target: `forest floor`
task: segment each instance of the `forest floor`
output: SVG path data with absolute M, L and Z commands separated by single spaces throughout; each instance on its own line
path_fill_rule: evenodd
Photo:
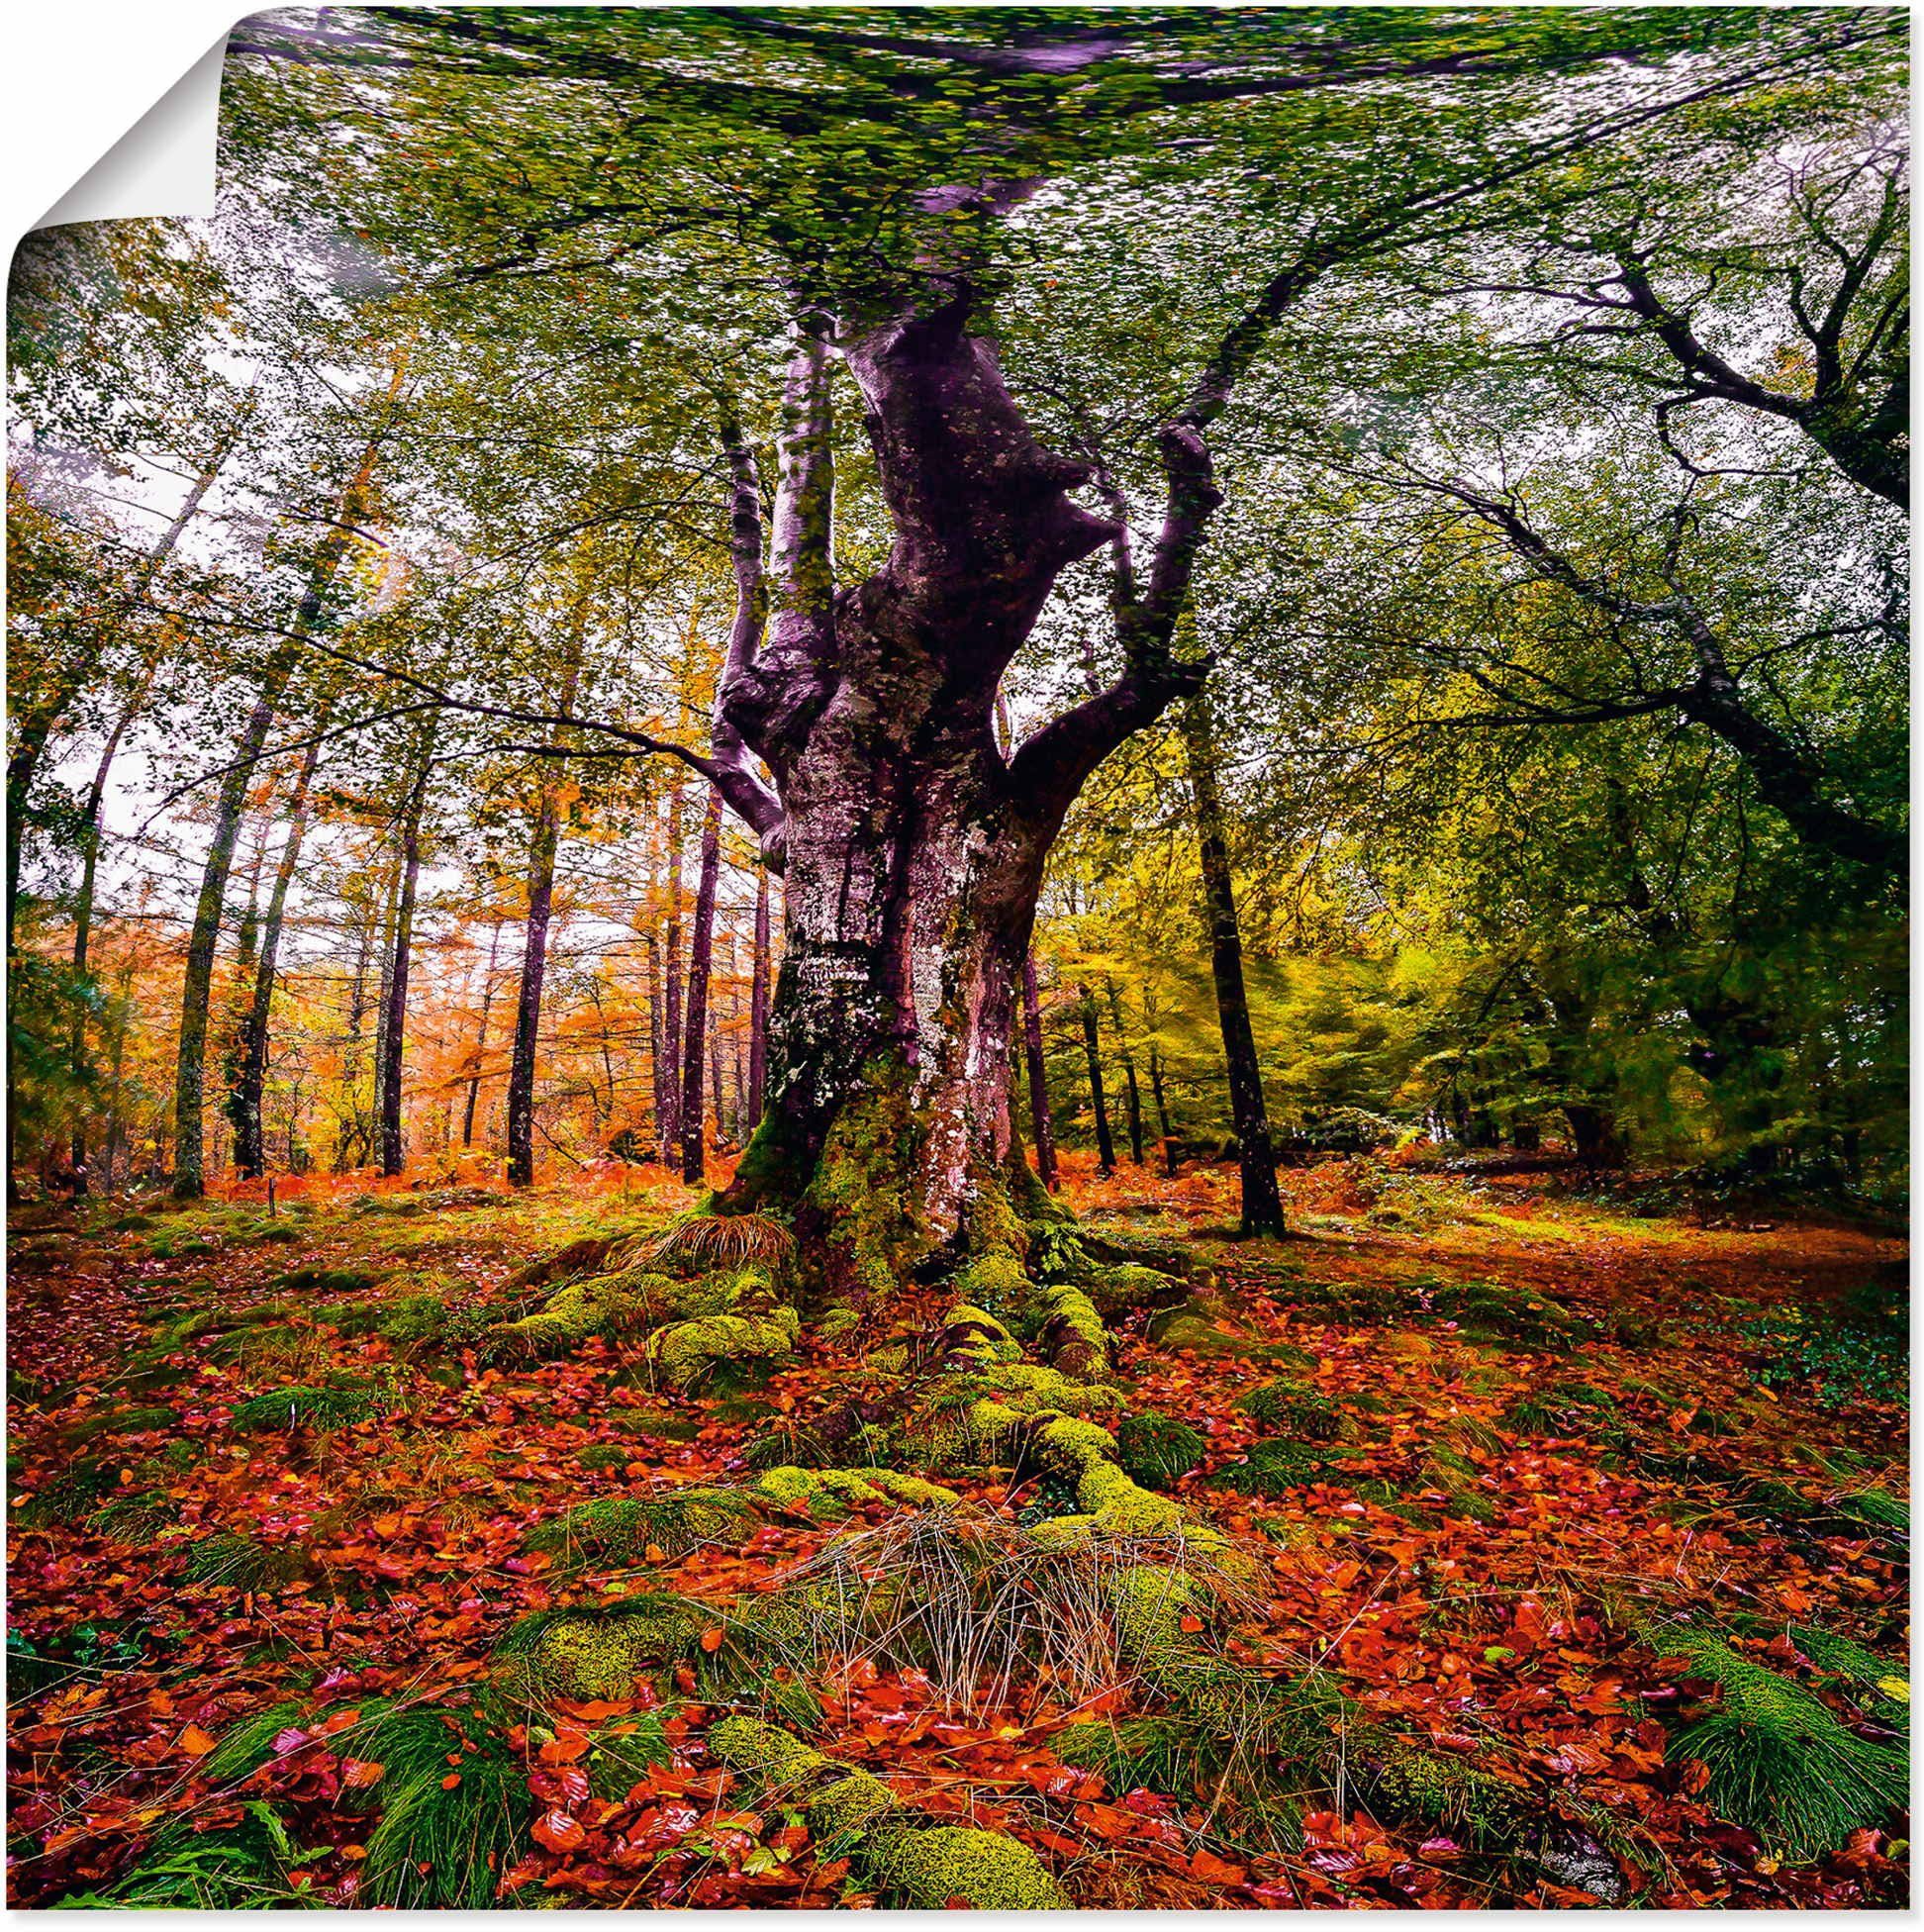
M 1292 1240 L 1232 1240 L 1234 1175 L 1124 1170 L 1101 1183 L 1072 1155 L 1066 1198 L 1089 1222 L 1183 1240 L 1209 1272 L 1225 1341 L 1171 1346 L 1146 1310 L 1117 1321 L 1116 1380 L 1131 1406 L 1184 1419 L 1207 1440 L 1173 1495 L 1258 1556 L 1262 1589 L 1240 1607 L 1228 1654 L 1262 1672 L 1326 1671 L 1370 1723 L 1478 1770 L 1546 1821 L 1543 1830 L 1480 1844 L 1468 1812 L 1392 1806 L 1343 1782 L 1303 1790 L 1283 1828 L 1253 1835 L 1205 1779 L 1172 1789 L 1061 1761 L 1055 1745 L 1071 1721 L 1129 1708 L 1127 1686 L 1090 1699 L 1020 1677 L 997 1704 L 945 1709 L 925 1677 L 866 1664 L 824 1690 L 825 1751 L 882 1775 L 910 1810 L 1000 1829 L 1030 1845 L 1080 1906 L 1895 1905 L 1907 1895 L 1896 1818 L 1798 1858 L 1710 1808 L 1705 1764 L 1674 1749 L 1680 1724 L 1717 1705 L 1718 1690 L 1653 1645 L 1644 1616 L 1701 1619 L 1821 1699 L 1858 1737 L 1897 1745 L 1908 1695 L 1901 1241 L 1837 1222 L 1601 1205 L 1540 1175 L 1442 1176 L 1365 1159 L 1287 1173 Z M 635 1346 L 595 1337 L 556 1361 L 487 1361 L 473 1344 L 525 1263 L 602 1225 L 658 1222 L 691 1198 L 663 1178 L 583 1182 L 521 1196 L 316 1186 L 267 1218 L 260 1203 L 25 1209 L 13 1228 L 9 1338 L 13 1900 L 107 1902 L 161 1850 L 196 1898 L 192 1838 L 262 1821 L 271 1841 L 260 1902 L 351 1904 L 362 1888 L 375 1766 L 331 1748 L 369 1699 L 454 1701 L 487 1680 L 499 1635 L 520 1618 L 639 1581 L 726 1611 L 852 1527 L 798 1506 L 620 1571 L 567 1565 L 529 1533 L 577 1503 L 668 1483 L 740 1483 L 750 1441 L 863 1394 L 887 1401 L 888 1377 L 810 1333 L 761 1390 L 697 1399 L 652 1390 Z M 621 1698 L 570 1704 L 521 1736 L 507 1862 L 487 1883 L 516 1903 L 810 1906 L 875 1900 L 796 1810 L 759 1802 L 705 1748 L 720 1707 L 687 1669 Z M 644 1713 L 668 1748 L 614 1787 L 579 1771 L 596 1729 Z M 1880 1688 L 1814 1664 L 1800 1631 L 1834 1632 L 1891 1661 Z M 294 1704 L 263 1767 L 222 1778 L 224 1734 Z M 973 1504 L 1014 1515 L 1035 1479 L 990 1469 L 946 1478 Z M 934 1288 L 902 1309 L 905 1330 L 941 1317 Z

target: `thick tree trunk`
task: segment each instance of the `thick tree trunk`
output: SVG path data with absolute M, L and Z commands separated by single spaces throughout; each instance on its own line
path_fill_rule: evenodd
M 1586 1169 L 1620 1168 L 1626 1160 L 1626 1149 L 1610 1110 L 1600 1104 L 1567 1102 L 1563 1111 L 1571 1131 L 1574 1150 L 1579 1161 Z
M 769 872 L 765 862 L 756 866 L 756 898 L 754 916 L 746 1111 L 747 1131 L 751 1133 L 762 1117 L 765 1098 L 770 992 L 771 932 Z
M 277 960 L 287 898 L 305 836 L 309 796 L 320 750 L 318 735 L 302 759 L 291 800 L 289 823 L 262 926 L 251 998 L 237 1040 L 237 1077 L 230 1103 L 236 1172 L 243 1179 L 259 1179 L 266 1167 L 263 1105 L 270 1034 L 269 1025 L 277 973 Z
M 683 1027 L 681 942 L 682 909 L 683 787 L 678 783 L 669 796 L 666 826 L 667 918 L 663 941 L 664 980 L 663 1056 L 657 1063 L 657 1121 L 663 1165 L 671 1165 L 679 1155 Z
M 679 1109 L 681 1177 L 687 1184 L 698 1187 L 704 1179 L 704 1080 L 716 896 L 719 882 L 722 800 L 720 790 L 711 789 L 704 814 L 699 876 L 688 971 L 686 1034 L 683 1083 Z M 720 1081 L 714 1082 L 719 1112 Z
M 827 346 L 807 323 L 790 366 L 763 635 L 753 595 L 760 566 L 752 465 L 738 432 L 727 425 L 738 614 L 718 695 L 714 757 L 701 764 L 786 871 L 787 939 L 770 1019 L 767 1110 L 721 1207 L 789 1208 L 820 1288 L 860 1304 L 887 1293 L 940 1247 L 1020 1247 L 1024 1238 L 1010 1203 L 1010 1056 L 1017 987 L 1045 858 L 1082 784 L 1108 753 L 1200 686 L 1205 666 L 1176 660 L 1172 645 L 1204 525 L 1218 500 L 1202 435 L 1284 300 L 1273 286 L 1236 326 L 1159 440 L 1168 486 L 1166 517 L 1139 596 L 1132 579 L 1117 593 L 1121 675 L 1006 753 L 993 730 L 998 688 L 1064 567 L 1120 535 L 1068 497 L 1093 471 L 1039 447 L 1006 386 L 990 343 L 967 331 L 973 292 L 958 278 L 918 307 L 852 328 L 837 343 L 858 388 L 894 542 L 886 562 L 857 586 L 834 590 Z
M 1240 932 L 1217 778 L 1212 724 L 1206 699 L 1199 695 L 1186 710 L 1183 732 L 1197 818 L 1199 845 L 1214 986 L 1240 1162 L 1242 1231 L 1248 1235 L 1281 1235 L 1285 1226 L 1261 1072 L 1248 1006 Z
M 1052 1112 L 1048 1096 L 1038 985 L 1032 950 L 1025 948 L 1021 966 L 1024 1042 L 1033 1135 L 1036 1149 L 1038 1175 L 1046 1191 L 1054 1193 L 1058 1184 Z
M 421 857 L 420 827 L 432 762 L 432 735 L 423 749 L 419 771 L 410 796 L 403 827 L 400 888 L 396 911 L 392 965 L 388 981 L 382 1048 L 382 1097 L 379 1117 L 380 1170 L 384 1177 L 400 1176 L 406 1163 L 403 1124 L 403 1074 L 408 987 L 411 967 L 413 929 Z

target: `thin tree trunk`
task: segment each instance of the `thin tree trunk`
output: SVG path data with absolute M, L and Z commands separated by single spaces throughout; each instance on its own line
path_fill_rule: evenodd
M 185 1200 L 199 1198 L 205 1190 L 203 1134 L 209 1002 L 225 893 L 240 817 L 253 771 L 303 638 L 319 619 L 326 594 L 362 513 L 378 447 L 378 439 L 370 441 L 341 498 L 337 523 L 320 544 L 287 639 L 270 658 L 258 694 L 237 745 L 238 755 L 221 788 L 185 965 L 176 1070 L 174 1195 Z
M 599 1108 L 598 1138 L 612 1119 L 616 1109 L 617 1082 L 612 1055 L 607 1017 L 603 1010 L 599 980 L 592 986 L 592 995 L 598 1020 L 600 1057 L 607 1086 L 607 1101 L 605 1110 Z
M 370 899 L 358 922 L 358 939 L 341 1056 L 341 1083 L 347 1111 L 338 1119 L 334 1156 L 334 1171 L 338 1174 L 347 1170 L 349 1147 L 357 1145 L 359 1113 L 356 1090 L 360 1072 L 360 1050 L 367 1009 L 366 994 L 367 969 L 376 934 L 374 908 Z
M 771 930 L 769 874 L 765 861 L 756 866 L 756 898 L 754 915 L 746 1116 L 746 1131 L 751 1134 L 763 1114 L 766 1079 L 769 1007 Z
M 559 814 L 551 790 L 545 790 L 537 807 L 530 843 L 526 933 L 507 1096 L 507 1177 L 512 1187 L 530 1187 L 534 1175 L 532 1133 L 538 1036 L 559 831 Z
M 655 1123 L 655 1142 L 658 1155 L 662 1143 L 665 1112 L 663 1082 L 664 1053 L 660 946 L 659 940 L 652 933 L 642 935 L 646 961 L 651 1100 Z
M 252 772 L 292 666 L 293 648 L 288 644 L 275 654 L 239 742 L 240 754 L 220 793 L 185 963 L 176 1068 L 174 1170 L 172 1192 L 178 1199 L 198 1199 L 205 1191 L 204 1114 L 207 1049 L 214 971 L 226 891 Z
M 1112 979 L 1106 982 L 1106 991 L 1112 1023 L 1116 1031 L 1117 1049 L 1125 1075 L 1125 1105 L 1133 1164 L 1140 1168 L 1144 1163 L 1144 1152 L 1140 1093 L 1132 1051 L 1129 1047 L 1119 996 Z
M 243 1179 L 257 1179 L 266 1170 L 263 1106 L 272 1002 L 276 983 L 277 959 L 287 898 L 306 831 L 308 801 L 320 751 L 319 736 L 306 752 L 296 778 L 288 829 L 261 931 L 260 947 L 250 1005 L 242 1020 L 238 1048 L 239 1074 L 229 1112 L 234 1128 L 236 1169 Z
M 114 1048 L 107 1113 L 107 1134 L 103 1152 L 106 1185 L 111 1189 L 123 1138 L 123 1099 L 125 1088 L 125 1057 L 130 1024 L 133 961 L 129 960 L 121 972 L 114 1036 Z
M 729 1136 L 723 1106 L 724 1094 L 722 1060 L 722 1032 L 719 1013 L 709 1027 L 709 1044 L 710 1084 L 713 1095 L 713 1111 L 715 1122 L 715 1134 L 718 1144 L 726 1144 Z
M 1116 1162 L 1105 1095 L 1097 1005 L 1091 988 L 1085 984 L 1079 988 L 1081 1000 L 1081 1015 L 1086 1051 L 1091 1098 L 1099 1150 L 1099 1173 L 1106 1177 L 1113 1173 Z
M 403 1127 L 403 1065 L 414 917 L 421 856 L 420 828 L 429 777 L 433 768 L 433 729 L 424 744 L 403 826 L 401 886 L 397 909 L 392 969 L 389 978 L 383 1045 L 382 1104 L 380 1113 L 380 1167 L 384 1177 L 400 1176 L 405 1166 Z
M 718 789 L 711 788 L 704 816 L 698 887 L 689 960 L 686 1046 L 680 1114 L 682 1178 L 691 1185 L 699 1185 L 704 1177 L 703 1113 L 704 1054 L 716 896 L 719 876 L 722 797 Z
M 1183 731 L 1197 819 L 1201 866 L 1211 952 L 1211 965 L 1240 1163 L 1242 1231 L 1247 1235 L 1282 1235 L 1285 1224 L 1259 1062 L 1249 1012 L 1241 940 L 1216 769 L 1212 723 L 1206 697 L 1199 694 L 1185 709 Z
M 530 1187 L 535 1176 L 532 1140 L 539 1027 L 560 822 L 559 803 L 554 784 L 543 784 L 530 838 L 527 929 L 507 1097 L 507 1177 L 512 1187 Z M 586 623 L 586 602 L 576 607 L 562 666 L 558 708 L 563 717 L 571 716 L 578 684 Z
M 381 922 L 377 942 L 379 966 L 374 1007 L 373 1062 L 370 1109 L 361 1132 L 366 1160 L 379 1161 L 380 1121 L 384 1117 L 388 1061 L 386 1047 L 397 926 L 404 861 L 398 852 L 388 873 Z
M 461 1144 L 464 1149 L 471 1147 L 478 1093 L 481 1083 L 483 1059 L 486 1047 L 488 1017 L 494 990 L 498 945 L 504 921 L 497 919 L 492 926 L 489 952 L 478 1017 L 477 1033 L 472 1055 L 463 1117 Z
M 1162 1140 L 1166 1175 L 1175 1179 L 1178 1169 L 1172 1126 L 1168 1110 L 1159 1050 L 1152 1040 L 1149 1053 L 1149 1068 L 1151 1085 Z
M 664 1057 L 659 1070 L 664 1079 L 659 1089 L 658 1111 L 663 1165 L 672 1165 L 677 1157 L 680 1135 L 683 1032 L 681 959 L 682 897 L 683 788 L 677 781 L 669 797 L 666 837 L 667 845 L 668 904 L 665 933 Z
M 1052 1194 L 1059 1185 L 1052 1115 L 1047 1087 L 1038 984 L 1032 949 L 1024 952 L 1022 967 L 1022 993 L 1025 1054 L 1038 1170 L 1043 1186 Z

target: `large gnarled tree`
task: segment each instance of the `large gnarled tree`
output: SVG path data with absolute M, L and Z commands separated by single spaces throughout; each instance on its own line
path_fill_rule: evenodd
M 738 604 L 706 752 L 673 746 L 754 829 L 785 882 L 787 944 L 771 1015 L 765 1114 L 720 1208 L 791 1212 L 831 1294 L 879 1294 L 942 1245 L 1018 1245 L 1009 1079 L 1013 998 L 1049 849 L 1081 788 L 1106 756 L 1201 687 L 1208 666 L 1181 635 L 1196 566 L 1219 493 L 1209 436 L 1283 318 L 1335 267 L 1432 224 L 1466 220 L 1478 197 L 1632 130 L 1890 36 L 1889 16 L 1852 13 L 1784 26 L 1734 11 L 1460 17 L 1390 8 L 1317 22 L 1286 10 L 1164 16 L 1070 9 L 1006 16 L 742 9 L 718 12 L 332 14 L 312 32 L 249 23 L 236 49 L 267 56 L 266 111 L 317 67 L 407 95 L 411 144 L 461 143 L 462 166 L 380 179 L 356 214 L 405 252 L 431 194 L 438 233 L 467 237 L 466 256 L 433 264 L 451 283 L 593 275 L 693 234 L 730 261 L 717 288 L 774 290 L 793 327 L 767 531 L 751 438 L 722 408 Z M 997 301 L 1017 272 L 1010 232 L 1069 182 L 1096 196 L 1145 183 L 1231 184 L 1273 215 L 1257 252 L 1223 262 L 1215 321 L 1175 343 L 1133 482 L 1162 501 L 1155 529 L 1134 529 L 1098 465 L 1047 446 L 1004 372 Z M 1101 550 L 1111 556 L 1114 676 L 1007 751 L 994 728 L 998 692 L 1064 573 Z M 889 542 L 872 568 L 837 570 L 836 391 L 858 406 Z

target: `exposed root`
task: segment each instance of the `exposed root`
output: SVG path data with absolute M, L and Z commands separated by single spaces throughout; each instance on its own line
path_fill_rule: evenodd
M 817 1839 L 844 1842 L 864 1877 L 911 1908 L 936 1909 L 961 1901 L 979 1909 L 1017 1911 L 1066 1907 L 1068 1899 L 1030 1849 L 1005 1834 L 954 1826 L 919 1826 L 907 1814 L 888 1786 L 868 1772 L 842 1765 L 778 1729 L 744 1718 L 729 1718 L 715 1726 L 709 1737 L 711 1751 L 731 1769 L 758 1777 L 771 1794 L 800 1804 Z

